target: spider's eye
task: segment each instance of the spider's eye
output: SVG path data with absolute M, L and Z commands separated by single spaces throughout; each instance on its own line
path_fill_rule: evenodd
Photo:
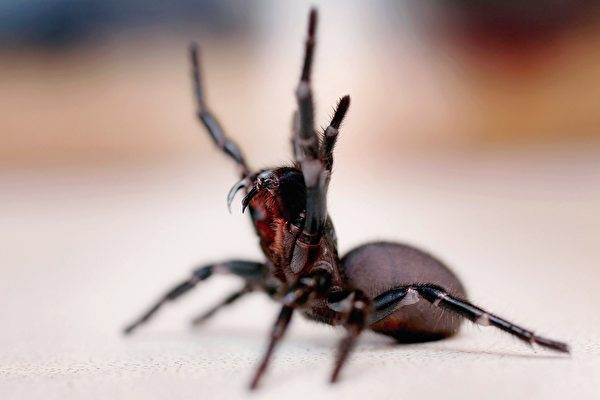
M 270 188 L 275 185 L 273 184 L 275 183 L 273 179 L 264 179 L 263 182 L 263 186 L 269 188 Z
M 266 171 L 260 174 L 259 174 L 256 180 L 256 183 L 258 187 L 270 189 L 276 186 L 276 181 L 273 176 L 273 173 L 270 171 Z

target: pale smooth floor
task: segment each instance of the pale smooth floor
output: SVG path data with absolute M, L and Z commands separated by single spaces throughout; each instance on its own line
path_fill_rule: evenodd
M 126 339 L 119 334 L 123 326 L 195 265 L 234 256 L 261 259 L 247 219 L 237 206 L 228 215 L 224 197 L 236 178 L 229 163 L 216 153 L 202 165 L 183 164 L 124 169 L 25 171 L 3 172 L 0 176 L 0 251 L 2 255 L 0 287 L 0 399 L 230 399 L 251 397 L 246 388 L 278 309 L 258 293 L 222 312 L 202 328 L 191 330 L 187 321 L 240 284 L 234 278 L 216 277 L 162 313 L 140 333 Z M 425 399 L 599 399 L 600 392 L 599 242 L 600 224 L 600 157 L 594 152 L 554 155 L 488 157 L 469 161 L 445 160 L 380 161 L 372 153 L 361 162 L 345 158 L 342 150 L 331 190 L 330 206 L 343 252 L 364 241 L 384 238 L 414 243 L 440 256 L 463 278 L 472 299 L 478 304 L 549 337 L 569 341 L 574 352 L 570 357 L 526 346 L 497 330 L 466 325 L 456 338 L 420 345 L 394 345 L 388 338 L 367 334 L 362 339 L 336 386 L 326 384 L 340 331 L 296 319 L 254 398 Z

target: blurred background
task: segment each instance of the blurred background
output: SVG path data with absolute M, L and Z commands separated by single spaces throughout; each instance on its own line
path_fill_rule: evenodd
M 201 44 L 208 102 L 231 137 L 239 143 L 251 165 L 257 168 L 290 161 L 290 127 L 309 6 L 316 5 L 320 13 L 316 62 L 313 70 L 317 120 L 324 127 L 339 96 L 350 94 L 353 102 L 339 140 L 329 204 L 343 252 L 366 240 L 387 239 L 414 243 L 441 256 L 463 277 L 472 297 L 509 317 L 576 343 L 584 359 L 576 369 L 562 366 L 563 386 L 528 386 L 529 394 L 553 396 L 569 389 L 569 376 L 598 377 L 597 313 L 600 218 L 600 8 L 595 0 L 495 1 L 431 0 L 419 1 L 294 1 L 177 0 L 168 2 L 133 0 L 2 0 L 0 4 L 0 262 L 1 320 L 8 322 L 2 334 L 0 393 L 36 397 L 50 386 L 57 398 L 107 388 L 97 371 L 134 370 L 147 386 L 165 370 L 185 371 L 179 387 L 194 391 L 194 378 L 204 366 L 172 355 L 203 354 L 203 344 L 224 333 L 232 342 L 208 342 L 229 355 L 240 340 L 250 349 L 231 366 L 214 359 L 209 391 L 223 390 L 225 379 L 248 375 L 277 307 L 257 299 L 216 320 L 206 332 L 186 337 L 182 325 L 196 310 L 238 284 L 226 278 L 208 286 L 196 299 L 169 310 L 149 331 L 173 333 L 163 345 L 121 343 L 117 330 L 168 285 L 184 275 L 196 264 L 234 256 L 260 259 L 257 243 L 244 216 L 226 211 L 225 196 L 236 177 L 233 165 L 217 150 L 195 118 L 187 50 L 191 40 Z M 494 336 L 485 343 L 487 331 L 458 339 L 453 348 L 490 348 L 507 338 Z M 109 395 L 131 399 L 131 381 L 119 378 Z M 307 348 L 314 346 L 314 325 L 298 328 Z M 502 397 L 522 388 L 498 383 L 495 393 Z M 146 398 L 162 391 L 154 387 L 134 393 Z M 282 362 L 285 380 L 299 367 Z M 333 335 L 320 350 L 327 357 L 335 339 Z M 347 388 L 370 393 L 367 378 L 364 386 Z M 528 359 L 515 361 L 531 373 Z M 519 370 L 504 378 L 519 380 Z M 324 382 L 315 371 L 312 381 Z
M 4 1 L 0 3 L 1 97 L 3 145 L 0 150 L 0 162 L 7 167 L 79 166 L 152 163 L 201 158 L 202 152 L 213 150 L 198 138 L 203 133 L 193 121 L 186 48 L 191 40 L 200 41 L 204 52 L 210 100 L 230 132 L 258 162 L 272 162 L 275 154 L 285 155 L 291 109 L 294 105 L 293 90 L 298 73 L 307 2 L 288 4 L 264 0 L 254 2 L 178 0 L 168 4 L 144 1 L 46 0 Z M 477 153 L 519 149 L 526 151 L 552 147 L 596 146 L 600 129 L 600 42 L 597 7 L 593 0 L 555 0 L 529 3 L 488 1 L 475 5 L 458 0 L 430 1 L 381 1 L 370 3 L 335 1 L 319 4 L 323 14 L 315 79 L 319 112 L 323 124 L 337 97 L 349 92 L 353 97 L 352 125 L 347 130 L 344 150 L 353 154 L 366 148 L 400 158 L 417 153 Z

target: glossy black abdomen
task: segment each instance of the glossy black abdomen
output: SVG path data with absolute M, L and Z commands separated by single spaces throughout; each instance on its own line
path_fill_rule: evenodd
M 451 294 L 461 298 L 466 298 L 465 289 L 455 274 L 440 261 L 427 253 L 408 245 L 386 242 L 374 242 L 357 247 L 344 256 L 342 260 L 344 270 L 350 287 L 360 289 L 373 299 L 384 292 L 395 287 L 418 283 L 432 283 L 445 288 Z M 376 332 L 391 336 L 402 342 L 418 342 L 441 339 L 457 332 L 462 321 L 460 317 L 436 307 L 422 298 L 419 302 L 401 307 L 391 315 L 369 327 Z

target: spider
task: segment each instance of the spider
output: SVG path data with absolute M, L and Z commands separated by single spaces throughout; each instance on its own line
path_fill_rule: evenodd
M 250 388 L 256 389 L 268 365 L 274 350 L 284 336 L 293 314 L 297 311 L 312 320 L 345 328 L 345 336 L 340 342 L 330 381 L 335 382 L 361 332 L 368 329 L 405 343 L 424 342 L 446 338 L 456 334 L 464 317 L 479 325 L 496 327 L 531 345 L 535 344 L 560 352 L 570 352 L 567 344 L 542 337 L 479 307 L 467 300 L 465 289 L 456 275 L 440 261 L 428 253 L 404 244 L 389 242 L 373 242 L 359 246 L 342 257 L 338 256 L 336 232 L 327 211 L 326 200 L 333 164 L 333 152 L 340 127 L 350 105 L 350 96 L 340 98 L 328 127 L 320 134 L 315 130 L 312 94 L 310 81 L 318 14 L 314 8 L 310 12 L 301 75 L 296 91 L 298 109 L 294 116 L 292 145 L 294 158 L 294 165 L 251 171 L 238 146 L 226 136 L 219 122 L 205 104 L 197 46 L 192 44 L 190 52 L 198 117 L 219 149 L 235 161 L 242 177 L 228 193 L 227 203 L 230 208 L 237 192 L 243 189 L 242 212 L 248 209 L 266 262 L 231 260 L 202 266 L 194 270 L 188 278 L 168 291 L 145 313 L 124 330 L 127 335 L 146 322 L 165 304 L 178 298 L 201 282 L 218 273 L 233 274 L 244 282 L 243 287 L 203 314 L 192 320 L 193 324 L 200 324 L 223 308 L 253 291 L 263 291 L 282 305 L 272 329 L 267 349 L 251 381 Z

